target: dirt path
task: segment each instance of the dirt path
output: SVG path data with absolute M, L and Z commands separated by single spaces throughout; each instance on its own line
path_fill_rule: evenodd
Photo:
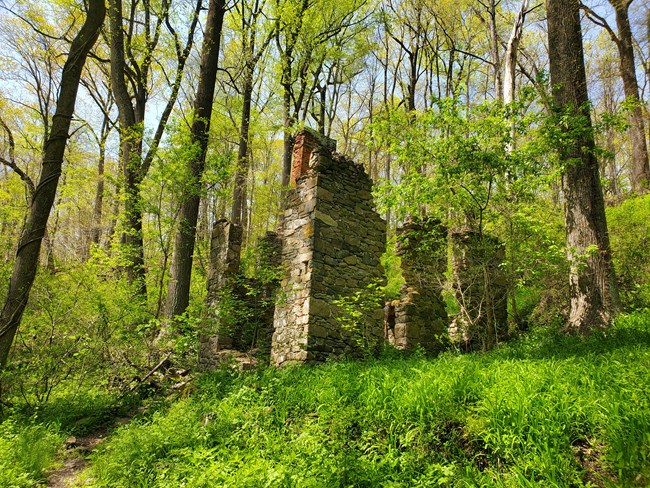
M 85 436 L 79 437 L 70 437 L 65 442 L 65 450 L 59 454 L 59 458 L 63 466 L 53 471 L 48 477 L 46 484 L 47 488 L 70 488 L 76 486 L 76 482 L 78 475 L 90 464 L 88 457 L 106 437 L 108 433 L 118 427 L 127 423 L 132 417 L 122 417 L 116 419 L 110 427 L 105 427 L 95 432 Z

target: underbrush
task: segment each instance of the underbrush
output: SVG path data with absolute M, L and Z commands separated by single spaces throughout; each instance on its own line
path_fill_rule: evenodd
M 55 426 L 31 425 L 20 425 L 12 421 L 5 421 L 0 426 L 0 486 L 7 487 L 30 487 L 45 480 L 46 469 L 50 466 L 57 450 L 63 439 Z
M 194 394 L 149 417 L 119 429 L 95 455 L 87 479 L 88 486 L 284 487 L 565 486 L 647 486 L 650 482 L 650 310 L 622 316 L 608 333 L 584 338 L 563 336 L 549 329 L 535 330 L 517 341 L 489 353 L 464 355 L 446 353 L 432 360 L 417 354 L 405 359 L 390 355 L 373 361 L 331 363 L 318 366 L 240 373 L 223 370 L 201 376 Z
M 119 403 L 109 392 L 92 389 L 87 389 L 82 392 L 75 390 L 58 392 L 46 403 L 34 407 L 26 403 L 16 404 L 11 407 L 0 410 L 0 487 L 28 487 L 44 485 L 48 474 L 56 465 L 55 455 L 64 447 L 64 440 L 69 437 L 82 436 L 110 426 L 116 416 L 133 407 L 136 398 L 123 398 Z

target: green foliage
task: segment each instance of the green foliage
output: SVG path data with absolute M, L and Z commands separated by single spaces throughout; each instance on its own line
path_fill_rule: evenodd
M 396 253 L 395 245 L 396 241 L 394 237 L 392 237 L 387 241 L 386 251 L 382 256 L 381 263 L 384 269 L 387 281 L 384 291 L 387 300 L 397 299 L 399 297 L 401 288 L 405 282 L 402 275 L 401 264 L 401 258 Z
M 70 436 L 83 436 L 109 427 L 114 420 L 115 415 L 124 415 L 128 409 L 132 409 L 137 399 L 134 395 L 118 399 L 108 391 L 90 387 L 80 391 L 70 388 L 66 390 L 59 389 L 54 392 L 48 403 L 33 408 L 26 404 L 16 402 L 13 407 L 0 409 L 0 487 L 24 487 L 41 486 L 50 471 L 58 466 L 57 452 L 64 447 L 63 440 Z
M 622 304 L 627 309 L 638 309 L 650 306 L 650 195 L 646 195 L 627 199 L 617 206 L 607 208 L 607 216 L 615 268 L 619 282 Z
M 283 272 L 280 266 L 276 264 L 279 250 L 271 248 L 268 242 L 260 241 L 255 245 L 247 249 L 240 264 L 241 272 L 229 278 L 228 283 L 219 290 L 215 299 L 216 310 L 210 311 L 209 318 L 203 322 L 202 333 L 210 335 L 224 333 L 233 340 L 233 348 L 242 351 L 257 349 L 263 358 L 268 358 L 270 354 L 271 331 L 269 327 L 272 322 L 277 289 Z
M 358 291 L 349 296 L 345 296 L 333 301 L 337 308 L 337 312 L 336 319 L 344 330 L 348 332 L 351 336 L 353 341 L 366 357 L 369 357 L 376 353 L 380 346 L 377 342 L 377 337 L 371 333 L 369 325 L 369 318 L 375 318 L 378 313 L 382 313 L 385 300 L 386 300 L 386 291 L 385 286 L 379 283 L 371 283 L 363 290 Z
M 607 336 L 567 337 L 545 329 L 537 329 L 513 343 L 486 354 L 457 355 L 449 352 L 433 360 L 418 356 L 398 360 L 387 358 L 365 362 L 330 363 L 321 366 L 259 371 L 246 374 L 220 371 L 201 377 L 197 393 L 146 420 L 122 428 L 95 454 L 90 474 L 93 486 L 288 486 L 392 486 L 593 486 L 597 485 L 644 486 L 650 481 L 648 458 L 650 451 L 650 399 L 646 392 L 650 379 L 650 313 L 644 312 L 621 316 Z
M 46 403 L 59 391 L 82 391 L 87 385 L 96 384 L 119 386 L 139 373 L 134 365 L 146 366 L 151 360 L 152 350 L 151 330 L 147 326 L 151 317 L 141 303 L 133 300 L 134 290 L 125 281 L 112 279 L 105 275 L 106 270 L 101 263 L 93 259 L 85 265 L 54 274 L 42 272 L 37 276 L 13 350 L 9 364 L 0 377 L 3 399 L 19 399 L 32 407 Z
M 540 146 L 535 129 L 539 124 L 538 116 L 524 111 L 530 97 L 523 96 L 519 105 L 506 107 L 497 103 L 486 103 L 467 108 L 455 99 L 436 99 L 432 109 L 422 112 L 390 111 L 372 126 L 373 145 L 386 148 L 396 156 L 402 174 L 399 183 L 387 182 L 375 194 L 383 207 L 395 209 L 399 217 L 418 214 L 426 206 L 431 214 L 449 226 L 454 223 L 477 226 L 475 230 L 481 230 L 488 219 L 496 200 L 521 198 L 520 194 L 530 194 L 537 184 L 536 178 L 542 171 L 543 150 Z M 516 140 L 526 130 L 527 137 Z
M 45 480 L 46 476 L 45 470 L 51 465 L 55 453 L 63 439 L 55 427 L 48 427 L 36 424 L 20 425 L 10 420 L 0 423 L 0 486 L 10 488 L 31 487 Z

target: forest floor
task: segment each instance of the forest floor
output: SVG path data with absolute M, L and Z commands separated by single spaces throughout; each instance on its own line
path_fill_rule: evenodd
M 12 414 L 0 421 L 0 486 L 171 487 L 374 487 L 483 486 L 490 487 L 557 486 L 593 487 L 650 486 L 650 309 L 622 315 L 608 332 L 584 338 L 564 335 L 551 328 L 536 328 L 491 352 L 466 354 L 451 350 L 433 358 L 417 352 L 409 356 L 388 349 L 381 358 L 282 369 L 266 368 L 241 372 L 225 369 L 197 376 L 184 392 L 158 391 L 143 402 L 116 409 L 107 397 L 77 398 L 77 406 L 62 401 L 29 417 Z
M 89 464 L 88 455 L 92 453 L 99 443 L 103 441 L 108 431 L 104 431 L 95 433 L 79 438 L 69 438 L 65 444 L 65 450 L 59 453 L 55 461 L 55 465 L 62 463 L 61 467 L 54 469 L 48 477 L 45 485 L 49 488 L 67 488 L 73 486 L 74 482 L 77 477 Z
M 89 434 L 78 437 L 72 436 L 67 438 L 64 443 L 64 448 L 58 451 L 53 464 L 54 468 L 48 475 L 46 483 L 47 488 L 70 488 L 75 486 L 78 476 L 89 466 L 90 461 L 89 457 L 95 450 L 107 437 L 113 431 L 117 428 L 126 424 L 132 419 L 136 412 L 134 409 L 128 416 L 116 417 L 111 426 L 102 426 L 97 430 Z

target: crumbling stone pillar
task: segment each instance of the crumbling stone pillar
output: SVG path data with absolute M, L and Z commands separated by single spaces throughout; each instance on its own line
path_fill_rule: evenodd
M 508 327 L 507 322 L 507 276 L 502 266 L 505 260 L 505 248 L 495 237 L 471 231 L 452 233 L 452 260 L 454 293 L 460 306 L 460 312 L 453 322 L 450 333 L 461 339 L 470 348 L 490 349 L 507 338 Z
M 448 329 L 448 318 L 442 295 L 442 290 L 447 263 L 447 255 L 446 230 L 437 219 L 427 219 L 416 221 L 410 221 L 397 230 L 397 255 L 401 257 L 401 268 L 405 283 L 401 289 L 402 299 L 386 303 L 385 316 L 386 324 L 385 328 L 387 341 L 398 349 L 411 350 L 419 346 L 430 352 L 441 351 Z
M 291 187 L 295 187 L 297 180 L 303 176 L 311 169 L 310 164 L 312 153 L 315 155 L 319 153 L 321 146 L 329 154 L 336 152 L 336 141 L 321 135 L 314 131 L 307 128 L 297 134 L 294 139 L 292 172 L 290 182 Z
M 359 353 L 359 347 L 351 333 L 343 329 L 336 316 L 341 312 L 333 302 L 366 289 L 369 284 L 385 280 L 380 260 L 385 248 L 385 221 L 373 210 L 372 182 L 361 166 L 341 156 L 331 154 L 333 141 L 321 138 L 310 130 L 297 135 L 294 149 L 293 180 L 296 187 L 287 194 L 283 223 L 283 265 L 285 270 L 275 311 L 271 361 L 273 365 L 310 361 L 321 361 L 347 353 Z M 368 319 L 364 332 L 373 343 L 380 343 L 383 336 L 383 312 L 379 307 Z
M 200 365 L 205 369 L 211 369 L 224 360 L 238 362 L 242 368 L 253 367 L 259 360 L 268 361 L 270 353 L 276 292 L 279 285 L 279 269 L 281 257 L 281 242 L 276 233 L 269 232 L 257 242 L 255 252 L 257 259 L 255 265 L 255 277 L 246 278 L 239 270 L 242 238 L 241 227 L 225 221 L 217 222 L 213 235 L 208 283 L 208 304 L 210 327 L 213 332 L 201 336 Z
M 232 348 L 232 339 L 227 330 L 220 329 L 218 311 L 219 299 L 224 290 L 233 286 L 233 281 L 239 272 L 242 240 L 242 227 L 223 219 L 215 223 L 211 238 L 209 269 L 207 281 L 207 300 L 208 315 L 207 319 L 209 331 L 200 337 L 199 354 L 199 368 L 208 369 L 215 367 L 218 362 L 218 350 Z

